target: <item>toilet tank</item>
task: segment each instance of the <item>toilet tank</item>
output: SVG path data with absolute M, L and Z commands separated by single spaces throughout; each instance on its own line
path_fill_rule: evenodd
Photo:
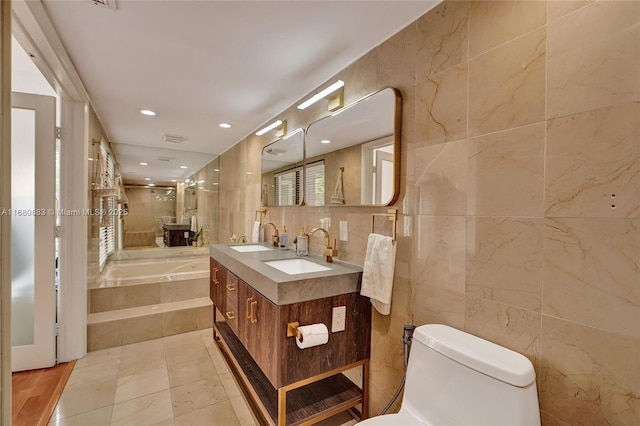
M 432 324 L 418 327 L 414 332 L 407 372 L 407 378 L 401 411 L 408 411 L 429 425 L 540 425 L 539 406 L 533 365 L 525 356 L 480 338 L 444 325 Z

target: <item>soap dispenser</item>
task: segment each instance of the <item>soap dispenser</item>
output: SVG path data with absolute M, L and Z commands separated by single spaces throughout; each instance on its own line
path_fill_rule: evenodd
M 301 228 L 300 233 L 297 237 L 297 239 L 296 252 L 297 256 L 307 256 L 308 254 L 308 235 L 305 233 L 304 228 Z
M 288 238 L 288 234 L 286 229 L 286 225 L 283 225 L 283 229 L 281 233 L 280 234 L 280 241 L 279 245 L 281 250 L 287 250 L 289 245 Z

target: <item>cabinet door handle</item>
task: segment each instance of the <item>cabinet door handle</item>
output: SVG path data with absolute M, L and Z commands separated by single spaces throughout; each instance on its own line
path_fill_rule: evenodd
M 251 302 L 254 300 L 253 297 L 249 297 L 246 301 L 246 311 L 247 319 L 251 319 Z
M 231 320 L 235 319 L 235 315 L 232 311 L 228 311 L 226 314 L 227 318 L 230 320 Z
M 258 302 L 254 300 L 254 301 L 251 302 L 251 310 L 250 308 L 251 314 L 251 323 L 253 324 L 257 323 L 258 320 L 254 309 L 255 308 L 257 307 Z
M 214 274 L 213 281 L 215 285 L 219 284 L 219 279 L 218 281 L 217 273 L 219 272 L 219 268 L 215 267 L 214 269 L 213 267 Z
M 226 285 L 227 290 L 231 291 L 235 291 L 235 287 L 234 287 L 229 284 Z

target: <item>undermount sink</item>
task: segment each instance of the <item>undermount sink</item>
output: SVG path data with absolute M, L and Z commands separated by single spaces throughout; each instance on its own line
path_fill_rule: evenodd
M 264 263 L 283 272 L 291 275 L 315 272 L 318 272 L 331 270 L 331 268 L 300 258 L 294 258 L 290 259 L 286 259 L 269 261 L 265 261 Z
M 242 245 L 237 245 L 231 246 L 231 249 L 235 250 L 239 252 L 247 252 L 268 251 L 273 249 L 261 245 L 253 244 L 244 244 Z

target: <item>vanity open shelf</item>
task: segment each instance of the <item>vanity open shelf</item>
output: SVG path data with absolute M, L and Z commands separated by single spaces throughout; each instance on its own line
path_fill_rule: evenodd
M 228 363 L 264 424 L 283 426 L 292 425 L 313 424 L 346 410 L 358 418 L 366 418 L 368 413 L 368 375 L 369 371 L 371 304 L 357 291 L 361 277 L 361 269 L 345 265 L 331 265 L 327 270 L 290 275 L 264 264 L 264 260 L 273 260 L 274 253 L 263 251 L 241 252 L 220 244 L 211 248 L 211 297 L 214 303 L 214 335 Z M 331 330 L 333 307 L 346 306 L 346 330 L 328 334 L 328 343 L 302 349 L 297 346 L 295 337 L 287 337 L 287 324 L 295 322 L 304 325 L 323 323 Z M 343 284 L 341 289 L 326 284 L 336 281 L 336 275 Z M 353 381 L 343 373 L 349 371 Z M 283 259 L 292 254 L 279 254 Z

